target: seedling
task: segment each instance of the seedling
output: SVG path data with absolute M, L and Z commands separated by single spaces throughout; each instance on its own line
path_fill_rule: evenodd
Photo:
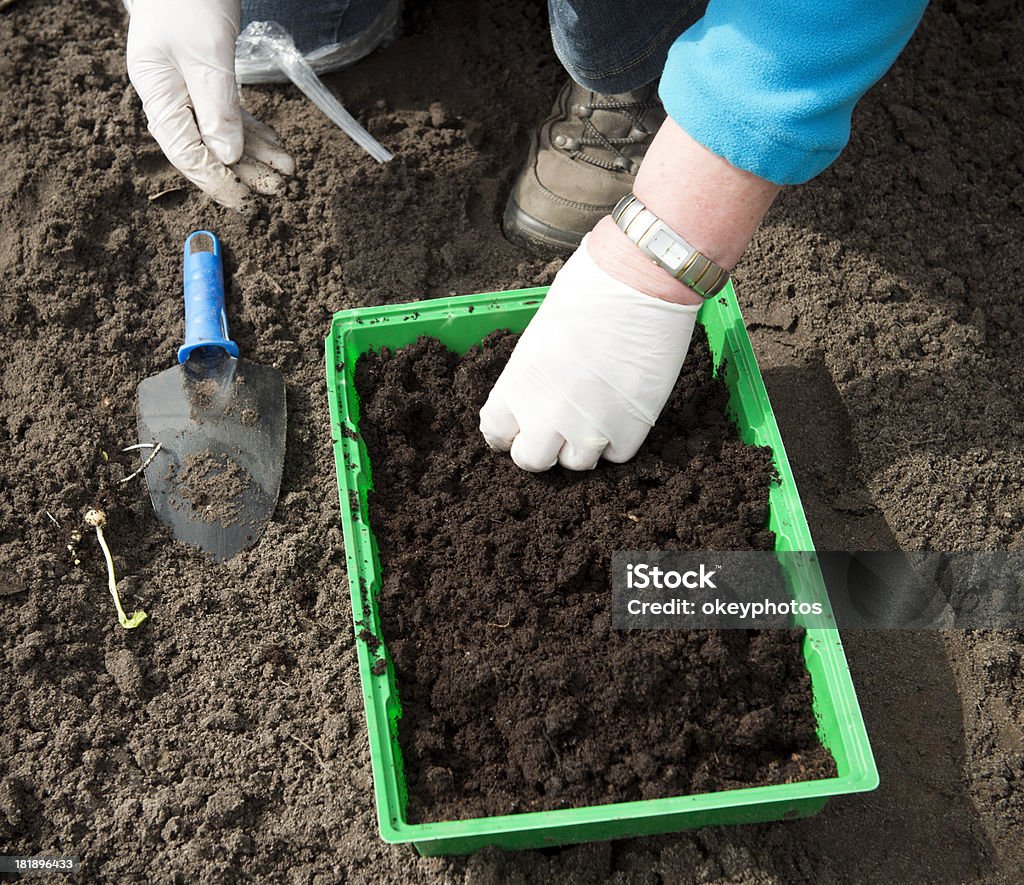
M 86 512 L 84 519 L 86 525 L 95 529 L 99 543 L 105 556 L 108 574 L 108 586 L 116 607 L 120 624 L 124 629 L 132 629 L 138 626 L 148 617 L 144 611 L 136 610 L 129 619 L 123 610 L 117 589 L 117 582 L 112 557 L 104 536 L 103 528 L 106 524 L 106 515 L 104 511 L 96 509 L 91 509 Z

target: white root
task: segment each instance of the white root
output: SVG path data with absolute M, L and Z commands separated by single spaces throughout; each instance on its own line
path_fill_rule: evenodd
M 161 443 L 154 444 L 138 444 L 122 450 L 126 451 L 144 448 L 152 447 L 152 451 L 139 468 L 119 481 L 119 484 L 124 484 L 142 474 L 160 451 L 162 447 Z

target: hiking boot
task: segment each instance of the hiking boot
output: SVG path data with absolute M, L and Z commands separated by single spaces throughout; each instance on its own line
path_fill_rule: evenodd
M 503 226 L 506 237 L 523 246 L 562 253 L 571 252 L 604 215 L 608 214 L 620 198 L 631 191 L 640 162 L 665 116 L 654 84 L 623 94 L 603 95 L 584 88 L 570 81 L 561 91 L 547 120 L 532 134 L 529 157 L 512 190 L 505 209 Z

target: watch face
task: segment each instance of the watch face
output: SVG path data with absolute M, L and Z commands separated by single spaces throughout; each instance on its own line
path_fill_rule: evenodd
M 671 272 L 678 270 L 691 255 L 693 251 L 685 243 L 681 242 L 661 227 L 653 232 L 647 239 L 644 245 L 647 251 L 666 265 Z

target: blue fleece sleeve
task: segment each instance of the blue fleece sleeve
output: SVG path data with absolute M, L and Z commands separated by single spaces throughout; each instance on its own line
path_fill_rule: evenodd
M 923 0 L 710 0 L 705 16 L 681 35 L 671 48 L 660 82 L 660 95 L 670 117 L 693 138 L 734 165 L 778 184 L 803 183 L 833 163 L 849 139 L 851 114 L 857 101 L 889 68 L 911 36 L 928 2 Z

